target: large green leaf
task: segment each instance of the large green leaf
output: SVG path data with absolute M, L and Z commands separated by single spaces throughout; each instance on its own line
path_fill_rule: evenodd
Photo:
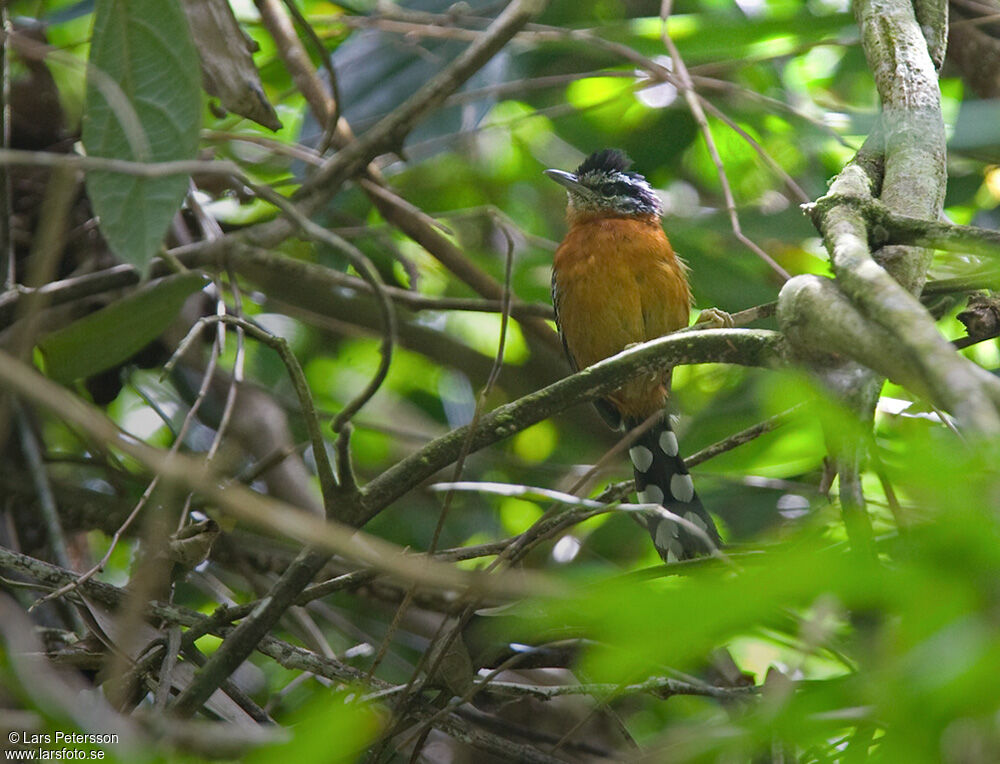
M 45 360 L 46 372 L 54 380 L 65 383 L 94 375 L 126 360 L 158 336 L 176 316 L 187 297 L 207 284 L 207 277 L 197 273 L 187 273 L 150 282 L 132 294 L 45 337 L 38 346 Z
M 98 0 L 89 63 L 82 139 L 88 155 L 127 160 L 157 162 L 190 159 L 196 156 L 200 118 L 200 69 L 187 22 L 177 0 Z M 124 174 L 100 171 L 87 173 L 87 189 L 104 235 L 116 255 L 144 270 L 159 248 L 164 234 L 186 193 L 188 177 L 177 175 L 159 178 L 140 178 Z

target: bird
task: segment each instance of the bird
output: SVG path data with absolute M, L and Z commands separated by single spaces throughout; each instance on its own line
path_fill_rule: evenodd
M 588 156 L 574 172 L 548 168 L 544 174 L 567 189 L 567 233 L 554 254 L 552 273 L 552 297 L 557 326 L 569 362 L 574 372 L 616 354 L 634 344 L 645 342 L 688 326 L 692 299 L 687 266 L 674 252 L 661 224 L 661 202 L 644 176 L 630 170 L 633 162 L 619 149 L 603 149 Z M 614 428 L 629 431 L 655 415 L 655 421 L 628 449 L 640 503 L 657 504 L 687 522 L 678 522 L 661 512 L 642 512 L 636 518 L 646 527 L 661 558 L 668 563 L 710 554 L 722 543 L 715 523 L 702 504 L 683 459 L 667 410 L 670 371 L 634 378 L 595 403 L 601 416 Z

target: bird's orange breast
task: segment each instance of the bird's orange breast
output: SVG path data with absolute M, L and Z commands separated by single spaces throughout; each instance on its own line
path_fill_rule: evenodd
M 567 347 L 578 367 L 583 368 L 619 352 L 631 344 L 650 340 L 687 326 L 691 299 L 685 266 L 675 255 L 657 219 L 615 218 L 593 218 L 575 221 L 556 253 L 553 264 L 554 290 L 560 325 Z M 644 417 L 663 407 L 665 397 L 665 377 L 634 380 L 609 397 L 624 416 Z

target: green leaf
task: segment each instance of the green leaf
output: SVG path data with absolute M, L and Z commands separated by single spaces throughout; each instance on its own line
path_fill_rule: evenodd
M 192 42 L 187 22 L 177 0 L 98 0 L 89 61 L 82 139 L 88 155 L 133 161 L 156 162 L 191 159 L 196 155 L 201 114 L 200 75 L 197 52 Z M 157 178 L 141 178 L 113 172 L 98 171 L 87 173 L 87 190 L 104 235 L 113 251 L 122 259 L 144 270 L 159 248 L 164 235 L 187 190 L 188 176 L 176 175 Z
M 45 337 L 38 346 L 45 360 L 46 371 L 49 377 L 62 383 L 92 376 L 126 360 L 162 333 L 176 316 L 187 297 L 205 286 L 208 278 L 198 273 L 187 273 L 150 282 L 132 294 Z
M 275 761 L 295 761 L 301 764 L 348 764 L 359 760 L 378 730 L 378 720 L 372 708 L 356 700 L 362 693 L 338 692 L 332 695 L 320 693 L 295 713 L 288 727 L 294 735 L 287 743 L 274 746 L 264 746 L 243 759 L 249 764 L 268 764 Z

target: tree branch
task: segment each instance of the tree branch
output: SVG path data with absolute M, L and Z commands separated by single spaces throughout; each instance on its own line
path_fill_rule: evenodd
M 529 685 L 506 682 L 491 682 L 488 686 L 489 692 L 510 697 L 531 697 L 542 700 L 569 695 L 590 695 L 603 698 L 616 698 L 639 694 L 650 694 L 662 700 L 677 695 L 690 695 L 711 697 L 728 700 L 751 697 L 759 692 L 760 688 L 752 686 L 740 687 L 721 687 L 705 684 L 697 684 L 664 677 L 652 677 L 640 683 L 625 685 L 609 683 L 591 683 L 575 685 Z
M 864 0 L 855 4 L 855 13 L 862 35 L 862 44 L 882 102 L 881 129 L 884 146 L 885 167 L 880 199 L 892 213 L 932 220 L 938 219 L 946 188 L 946 148 L 937 73 L 928 50 L 928 44 L 914 15 L 914 8 L 908 0 Z M 912 293 L 917 293 L 925 278 L 931 253 L 919 250 L 883 251 L 881 260 L 893 277 Z M 925 2 L 921 24 L 929 28 L 946 29 L 946 18 L 931 19 L 928 14 L 935 10 L 942 18 L 946 12 L 942 3 Z
M 784 287 L 779 302 L 779 320 L 790 341 L 806 355 L 820 348 L 840 352 L 890 376 L 902 373 L 909 385 L 958 417 L 969 428 L 986 432 L 1000 430 L 996 407 L 1000 400 L 1000 382 L 969 361 L 956 354 L 950 343 L 940 334 L 924 307 L 872 258 L 868 243 L 868 223 L 862 210 L 871 200 L 871 180 L 859 165 L 852 163 L 834 180 L 829 193 L 809 209 L 825 241 L 841 295 L 823 285 L 817 277 L 798 277 Z
M 294 603 L 295 599 L 312 580 L 330 557 L 328 553 L 306 547 L 282 575 L 259 606 L 231 632 L 175 700 L 170 709 L 172 714 L 183 717 L 192 716 L 251 654 L 283 615 Z
M 973 226 L 959 225 L 926 220 L 893 213 L 884 207 L 876 203 L 870 211 L 873 224 L 872 232 L 875 246 L 881 243 L 903 244 L 936 249 L 959 253 L 979 255 L 996 259 L 1000 258 L 1000 232 Z M 880 242 L 882 231 L 885 232 L 886 242 Z
M 666 336 L 624 351 L 483 416 L 470 442 L 470 450 L 475 451 L 503 439 L 571 406 L 598 398 L 632 378 L 679 364 L 714 362 L 758 366 L 772 366 L 783 362 L 784 344 L 779 333 L 761 330 L 732 329 L 689 331 Z M 362 525 L 395 500 L 457 458 L 468 435 L 468 426 L 455 430 L 433 441 L 368 483 L 363 492 Z
M 547 0 L 513 0 L 485 31 L 480 35 L 450 64 L 415 92 L 409 99 L 325 163 L 297 192 L 295 200 L 305 203 L 306 209 L 314 209 L 318 204 L 331 196 L 346 179 L 357 174 L 375 157 L 383 153 L 401 151 L 403 139 L 417 121 L 436 108 L 498 52 L 523 27 L 547 5 Z
M 560 590 L 551 581 L 524 574 L 515 577 L 489 576 L 461 571 L 405 554 L 399 547 L 331 520 L 324 521 L 312 514 L 272 498 L 258 494 L 236 483 L 226 483 L 200 459 L 180 454 L 167 454 L 136 439 L 121 430 L 99 410 L 5 353 L 0 352 L 0 385 L 40 405 L 108 445 L 130 456 L 165 480 L 198 492 L 219 509 L 237 518 L 281 536 L 326 549 L 408 580 L 420 580 L 432 587 L 469 587 L 482 591 L 507 594 L 517 597 Z M 533 584 L 528 578 L 539 578 Z
M 358 684 L 366 681 L 364 672 L 332 658 L 325 657 L 265 634 L 255 645 L 256 650 L 287 669 L 314 674 L 340 683 Z M 495 734 L 471 727 L 470 723 L 453 714 L 435 720 L 434 724 L 445 732 L 482 750 L 513 758 L 518 761 L 534 761 L 543 764 L 561 764 L 561 760 L 550 756 L 532 747 L 510 742 Z M 232 627 L 225 621 L 176 605 L 154 601 L 147 603 L 147 614 L 188 628 L 185 640 L 207 633 L 227 638 L 240 627 Z M 0 570 L 16 571 L 48 586 L 62 586 L 76 577 L 73 573 L 37 559 L 0 547 Z M 109 584 L 92 580 L 81 585 L 81 590 L 86 596 L 111 608 L 119 607 L 126 599 L 126 591 Z M 430 719 L 437 710 L 421 700 L 413 715 L 418 719 Z M 372 677 L 367 684 L 382 692 L 392 690 L 395 686 Z M 95 729 L 109 729 L 105 723 Z

